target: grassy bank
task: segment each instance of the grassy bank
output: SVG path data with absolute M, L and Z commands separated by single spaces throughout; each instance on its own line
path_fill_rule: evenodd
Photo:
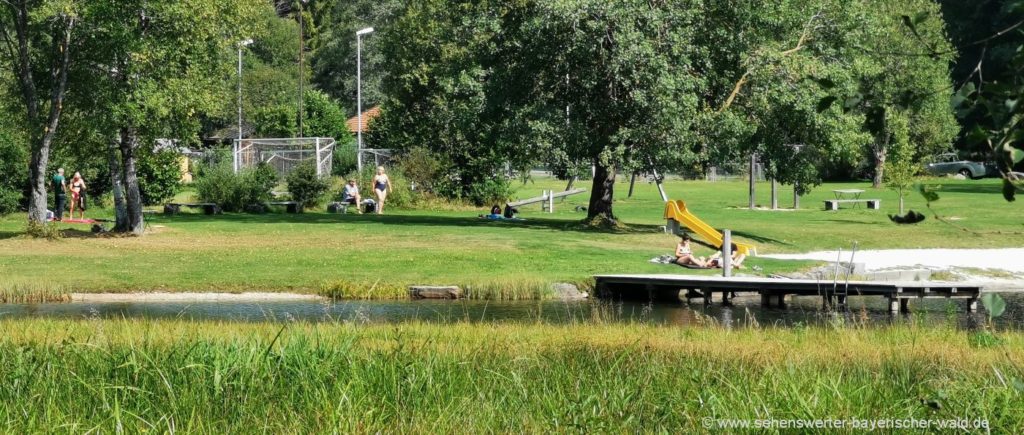
M 1004 333 L 1001 346 L 975 347 L 968 332 L 911 327 L 838 330 L 812 329 L 730 331 L 713 327 L 685 329 L 634 324 L 559 326 L 538 324 L 370 325 L 249 324 L 119 320 L 110 321 L 0 320 L 0 367 L 6 375 L 0 386 L 0 429 L 6 432 L 83 431 L 290 432 L 395 432 L 572 431 L 643 432 L 703 430 L 703 418 L 918 418 L 923 419 L 984 418 L 998 433 L 1024 431 L 1024 393 L 1012 385 L 1023 377 L 1024 335 Z
M 395 210 L 386 216 L 330 215 L 325 213 L 209 216 L 190 214 L 173 217 L 153 216 L 145 238 L 94 237 L 85 226 L 64 225 L 66 238 L 55 241 L 31 239 L 23 236 L 23 216 L 0 218 L 0 286 L 5 290 L 46 286 L 74 291 L 143 291 L 154 290 L 229 291 L 253 290 L 317 292 L 345 288 L 355 297 L 382 289 L 402 289 L 409 284 L 452 284 L 495 288 L 504 292 L 510 283 L 582 282 L 595 273 L 689 272 L 678 268 L 647 263 L 651 257 L 671 252 L 676 239 L 661 232 L 663 205 L 653 184 L 640 183 L 633 198 L 625 198 L 625 181 L 614 208 L 629 229 L 617 232 L 593 231 L 578 225 L 584 214 L 573 210 L 588 200 L 584 194 L 557 204 L 555 214 L 540 213 L 538 205 L 523 207 L 524 222 L 489 222 L 475 217 L 480 211 Z M 670 197 L 685 199 L 696 215 L 717 228 L 731 228 L 738 239 L 754 243 L 762 254 L 848 247 L 856 239 L 862 249 L 941 247 L 1007 247 L 1024 245 L 1024 228 L 1019 220 L 1019 204 L 1008 204 L 1000 197 L 998 180 L 946 181 L 936 208 L 956 226 L 930 218 L 917 226 L 896 226 L 884 214 L 895 212 L 895 193 L 867 188 L 864 198 L 882 198 L 883 211 L 859 209 L 822 212 L 821 201 L 832 197 L 831 189 L 867 187 L 865 183 L 827 184 L 804 198 L 798 211 L 752 211 L 746 209 L 746 184 L 739 182 L 670 181 L 665 187 Z M 747 263 L 765 273 L 783 273 L 808 267 L 809 263 L 752 258 Z M 561 181 L 542 178 L 519 187 L 518 198 L 538 195 L 542 189 L 564 189 Z M 924 203 L 917 195 L 908 198 L 908 207 L 923 211 Z M 758 185 L 760 204 L 768 203 L 768 185 Z M 781 205 L 789 205 L 790 191 L 780 188 Z M 90 210 L 91 217 L 110 217 L 107 210 Z M 710 249 L 698 248 L 699 255 L 710 255 Z

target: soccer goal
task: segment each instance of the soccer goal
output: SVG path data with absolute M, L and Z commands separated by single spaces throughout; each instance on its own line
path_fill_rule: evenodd
M 273 167 L 279 175 L 285 176 L 300 164 L 307 162 L 314 162 L 318 176 L 323 177 L 329 176 L 332 170 L 333 154 L 336 143 L 333 138 L 314 137 L 316 138 L 269 139 L 258 138 L 235 140 L 233 149 L 234 159 L 234 169 L 236 173 L 247 168 L 252 168 L 261 163 L 266 163 Z

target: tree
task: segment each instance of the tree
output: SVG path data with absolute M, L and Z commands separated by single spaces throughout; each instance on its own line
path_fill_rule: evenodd
M 899 112 L 891 112 L 887 114 L 889 118 L 886 123 L 893 137 L 890 146 L 890 154 L 885 165 L 885 178 L 887 187 L 897 192 L 899 197 L 899 215 L 904 215 L 904 202 L 905 194 L 912 189 L 921 167 L 919 161 L 914 152 L 915 148 L 910 141 L 909 117 Z
M 47 171 L 52 143 L 60 125 L 63 104 L 67 93 L 67 80 L 76 47 L 73 42 L 77 43 L 76 30 L 80 5 L 73 0 L 39 2 L 24 0 L 4 1 L 0 8 L 0 38 L 3 42 L 0 52 L 0 60 L 12 70 L 16 80 L 30 145 L 31 162 L 29 167 L 30 175 L 29 220 L 38 224 L 45 223 L 47 207 Z
M 355 116 L 357 95 L 356 80 L 357 46 L 355 32 L 366 27 L 375 27 L 379 33 L 394 28 L 394 22 L 404 3 L 397 0 L 356 0 L 343 2 L 334 2 L 323 10 L 322 16 L 315 16 L 319 33 L 311 63 L 314 83 L 322 91 L 334 98 L 346 102 L 345 113 Z M 362 96 L 364 109 L 377 105 L 383 101 L 382 83 L 387 70 L 386 63 L 387 59 L 380 34 L 374 34 L 362 38 Z
M 111 170 L 115 192 L 115 207 L 124 209 L 127 222 L 117 222 L 117 228 L 136 234 L 143 233 L 142 199 L 138 179 L 139 152 L 147 152 L 139 146 L 161 137 L 189 138 L 200 128 L 196 114 L 216 111 L 225 99 L 223 83 L 232 77 L 233 64 L 224 60 L 232 58 L 236 42 L 255 32 L 249 27 L 263 3 L 253 0 L 226 3 L 212 0 L 191 0 L 155 3 L 139 0 L 126 2 L 110 0 L 88 2 L 89 36 L 90 44 L 83 48 L 83 57 L 89 60 L 87 67 L 95 76 L 87 94 L 94 104 L 96 120 L 111 136 Z M 117 193 L 122 182 L 124 189 L 123 204 Z
M 954 72 L 959 87 L 951 100 L 963 125 L 961 146 L 968 149 L 981 150 L 995 158 L 1003 177 L 1003 196 L 1008 201 L 1015 201 L 1016 194 L 1024 192 L 1024 181 L 1014 173 L 1014 169 L 1021 170 L 1024 155 L 1024 60 L 1024 0 L 990 0 L 960 3 L 943 0 L 943 8 L 950 23 L 950 31 L 961 52 L 960 60 Z M 932 56 L 936 50 L 926 46 L 917 48 L 920 56 Z

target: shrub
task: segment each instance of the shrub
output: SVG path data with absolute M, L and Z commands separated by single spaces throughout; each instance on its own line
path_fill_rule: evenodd
M 339 141 L 334 150 L 332 156 L 332 175 L 339 176 L 344 176 L 357 170 L 357 165 L 356 146 L 355 142 L 350 141 L 343 143 Z
M 509 180 L 503 177 L 496 177 L 472 184 L 467 188 L 466 199 L 478 206 L 482 206 L 490 204 L 503 203 L 512 195 L 512 188 Z
M 402 173 L 408 178 L 410 182 L 415 183 L 417 190 L 434 194 L 450 190 L 452 183 L 447 169 L 440 156 L 424 147 L 415 147 L 407 151 L 399 158 L 398 165 Z
M 4 176 L 0 178 L 0 215 L 8 214 L 18 210 L 21 202 L 22 196 L 28 177 L 28 156 L 26 150 L 15 140 L 13 136 L 0 129 L 0 173 Z
M 288 189 L 292 200 L 300 204 L 300 211 L 304 208 L 314 207 L 318 204 L 328 190 L 329 186 L 328 182 L 317 175 L 315 167 L 312 162 L 304 162 L 293 169 L 291 173 L 286 177 Z
M 167 150 L 145 155 L 140 159 L 137 173 L 140 191 L 143 201 L 147 205 L 152 205 L 162 203 L 170 199 L 179 191 L 181 183 L 181 155 L 177 152 Z
M 271 166 L 262 163 L 253 169 L 242 170 L 238 175 L 234 173 L 229 161 L 208 166 L 202 171 L 202 175 L 194 184 L 196 189 L 197 197 L 204 202 L 216 203 L 225 211 L 231 212 L 244 211 L 246 206 L 265 203 L 272 198 L 271 191 L 277 182 L 277 175 Z
M 407 208 L 412 206 L 416 200 L 413 193 L 410 189 L 410 183 L 399 168 L 391 168 L 386 172 L 391 181 L 393 190 L 387 197 L 387 207 Z M 372 180 L 376 173 L 376 166 L 370 165 L 365 165 L 362 174 L 358 176 L 361 194 L 365 198 L 377 199 L 373 190 Z M 353 174 L 345 178 L 357 177 L 357 174 Z

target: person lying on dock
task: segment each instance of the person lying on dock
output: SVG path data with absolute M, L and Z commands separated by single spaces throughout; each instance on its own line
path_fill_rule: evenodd
M 693 255 L 692 250 L 690 245 L 691 239 L 688 234 L 683 234 L 676 248 L 675 255 L 676 257 L 674 263 L 681 266 L 686 267 L 695 266 L 699 268 L 707 268 L 708 266 L 706 262 L 703 258 L 699 258 Z
M 736 244 L 734 243 L 730 243 L 731 251 L 731 267 L 738 269 L 743 269 L 742 264 L 746 257 L 746 255 L 740 253 Z M 721 251 L 718 251 L 709 258 L 708 265 L 709 267 L 722 268 L 724 267 Z

